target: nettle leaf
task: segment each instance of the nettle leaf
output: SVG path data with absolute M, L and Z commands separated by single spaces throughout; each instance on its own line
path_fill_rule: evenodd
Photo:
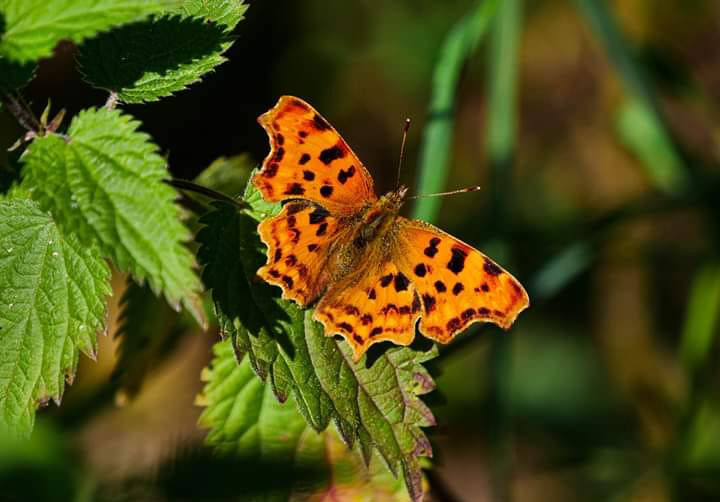
M 265 261 L 265 250 L 256 232 L 258 220 L 249 215 L 277 212 L 279 204 L 271 211 L 266 205 L 242 212 L 226 203 L 215 203 L 216 209 L 199 220 L 205 226 L 197 236 L 201 246 L 197 259 L 205 266 L 202 279 L 211 291 L 222 333 L 231 335 L 237 353 L 247 353 L 251 366 L 262 379 L 268 378 L 273 391 L 281 402 L 292 395 L 301 413 L 315 430 L 325 430 L 329 418 L 333 419 L 347 444 L 351 446 L 358 440 L 365 458 L 369 460 L 372 447 L 376 447 L 394 474 L 402 467 L 408 489 L 415 501 L 422 497 L 419 457 L 432 455 L 430 444 L 420 427 L 434 425 L 433 415 L 418 396 L 434 389 L 434 382 L 421 364 L 436 356 L 435 348 L 426 352 L 407 347 L 372 350 L 356 364 L 352 360 L 351 349 L 344 341 L 325 336 L 321 325 L 312 320 L 312 310 L 303 311 L 294 304 L 280 299 L 280 290 L 256 278 L 256 271 Z M 244 201 L 253 205 L 253 189 L 249 188 Z
M 0 0 L 0 15 L 4 20 L 4 31 L 0 38 L 0 54 L 20 63 L 37 60 L 50 55 L 59 41 L 67 38 L 77 43 L 113 26 L 138 20 L 159 12 L 171 5 L 172 0 Z
M 32 429 L 35 409 L 52 399 L 59 403 L 66 381 L 71 382 L 74 377 L 80 351 L 94 358 L 96 350 L 96 333 L 104 327 L 106 306 L 105 299 L 110 292 L 108 268 L 96 248 L 81 244 L 72 234 L 64 235 L 46 212 L 42 211 L 36 202 L 28 200 L 2 200 L 0 204 L 0 430 L 7 430 L 16 435 L 28 435 Z
M 255 378 L 248 358 L 237 360 L 229 339 L 216 343 L 214 350 L 215 356 L 210 368 L 203 372 L 203 379 L 207 382 L 199 401 L 205 408 L 198 422 L 209 429 L 207 442 L 221 451 L 243 459 L 253 471 L 254 493 L 248 494 L 251 500 L 307 501 L 354 500 L 372 502 L 400 502 L 410 500 L 402 483 L 392 476 L 376 455 L 372 455 L 367 468 L 358 449 L 348 450 L 333 427 L 319 433 L 313 430 L 294 406 L 279 403 L 268 386 Z M 278 473 L 282 473 L 283 484 L 277 482 Z M 263 468 L 272 466 L 272 472 L 262 472 Z
M 179 15 L 155 18 L 119 27 L 87 41 L 81 48 L 78 62 L 86 80 L 92 85 L 116 93 L 119 100 L 128 103 L 138 103 L 157 100 L 185 88 L 227 60 L 221 54 L 230 47 L 232 40 L 229 31 L 243 16 L 247 6 L 241 2 L 215 2 L 204 0 L 200 4 L 207 4 L 207 9 L 200 8 L 194 4 L 181 8 L 190 14 L 184 17 Z M 224 10 L 218 13 L 205 11 L 219 3 Z M 232 26 L 222 24 L 224 20 L 233 22 Z M 216 21 L 214 14 L 220 16 Z
M 189 238 L 189 232 L 180 220 L 178 207 L 173 203 L 177 192 L 162 181 L 167 175 L 165 160 L 157 154 L 157 148 L 144 133 L 138 132 L 139 122 L 117 110 L 88 109 L 75 116 L 67 132 L 68 140 L 56 135 L 49 135 L 35 139 L 23 156 L 22 183 L 43 208 L 51 212 L 60 226 L 77 233 L 83 243 L 99 243 L 102 253 L 110 257 L 119 268 L 130 272 L 139 281 L 147 280 L 155 294 L 162 292 L 175 309 L 182 302 L 201 324 L 205 316 L 197 298 L 201 285 L 193 269 L 194 258 L 184 244 Z
M 230 195 L 232 197 L 242 196 L 246 188 L 249 179 L 255 165 L 248 154 L 242 154 L 229 157 L 221 157 L 215 160 L 196 177 L 194 182 L 205 187 Z
M 132 398 L 137 395 L 146 376 L 153 368 L 159 364 L 181 338 L 182 330 L 178 328 L 179 314 L 155 295 L 147 285 L 141 286 L 131 280 L 120 302 L 122 310 L 116 335 L 119 339 L 117 363 L 112 377 L 118 384 L 123 399 Z
M 225 26 L 227 30 L 232 30 L 240 21 L 244 19 L 244 15 L 249 6 L 242 0 L 185 0 L 178 6 L 174 10 L 188 17 L 200 17 Z

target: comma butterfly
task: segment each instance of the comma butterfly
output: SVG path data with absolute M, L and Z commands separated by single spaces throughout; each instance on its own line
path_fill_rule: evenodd
M 426 222 L 406 219 L 398 214 L 408 189 L 402 186 L 380 198 L 375 195 L 372 177 L 335 129 L 307 103 L 296 97 L 282 96 L 275 107 L 259 117 L 258 121 L 270 136 L 271 150 L 252 182 L 268 202 L 287 202 L 279 214 L 260 223 L 257 231 L 268 248 L 267 263 L 257 271 L 266 282 L 282 287 L 284 297 L 304 306 L 315 304 L 314 318 L 323 324 L 327 337 L 339 333 L 350 343 L 357 361 L 374 342 L 389 341 L 399 345 L 409 345 L 415 337 L 416 323 L 422 335 L 441 343 L 448 343 L 472 322 L 491 322 L 507 329 L 529 304 L 528 294 L 515 278 L 479 251 Z

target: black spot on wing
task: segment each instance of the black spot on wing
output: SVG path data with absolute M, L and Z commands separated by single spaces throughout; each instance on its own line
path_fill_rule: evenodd
M 333 187 L 329 185 L 323 185 L 320 189 L 320 193 L 323 197 L 327 198 L 331 196 L 333 192 Z
M 407 290 L 409 284 L 409 280 L 405 275 L 400 272 L 395 277 L 394 286 L 396 291 L 398 292 Z
M 447 291 L 447 289 L 444 283 L 443 282 L 438 280 L 434 284 L 435 287 L 437 292 L 442 293 Z
M 449 320 L 446 326 L 448 331 L 452 332 L 460 329 L 462 325 L 461 320 L 456 317 Z
M 303 165 L 310 161 L 311 157 L 309 154 L 305 153 L 303 153 L 300 158 L 299 160 L 299 164 L 302 165 Z
M 435 256 L 436 253 L 437 255 L 438 249 L 438 245 L 441 241 L 442 240 L 436 237 L 433 237 L 430 241 L 428 246 L 424 250 L 424 254 L 429 257 L 431 258 Z
M 415 313 L 419 311 L 420 311 L 421 306 L 420 299 L 417 292 L 415 292 L 414 295 L 412 305 L 412 312 Z
M 360 315 L 360 312 L 358 308 L 352 305 L 348 305 L 346 306 L 345 306 L 344 310 L 347 315 L 358 316 Z
M 434 296 L 427 294 L 423 294 L 422 298 L 425 309 L 427 313 L 428 313 L 432 312 L 435 308 L 436 300 Z
M 292 183 L 287 186 L 287 187 L 284 193 L 286 195 L 300 195 L 304 194 L 305 191 L 301 184 L 297 183 Z
M 313 212 L 309 213 L 309 224 L 318 224 L 324 222 L 327 217 L 330 213 L 325 209 L 320 207 L 316 207 Z
M 319 115 L 315 114 L 311 123 L 314 128 L 319 131 L 323 131 L 331 129 L 330 125 Z
M 298 99 L 294 98 L 292 98 L 290 102 L 291 105 L 295 107 L 305 111 L 310 111 L 309 107 L 305 103 Z
M 347 180 L 352 177 L 355 173 L 355 166 L 351 165 L 347 170 L 342 170 L 341 168 L 338 174 L 338 181 L 342 184 L 346 183 Z
M 452 292 L 455 296 L 459 295 L 464 289 L 464 287 L 462 283 L 458 282 L 453 286 Z
M 346 149 L 339 143 L 335 145 L 326 149 L 322 150 L 318 158 L 322 162 L 326 165 L 328 165 L 335 160 L 342 158 L 346 155 Z
M 467 252 L 463 249 L 459 247 L 455 246 L 451 249 L 452 256 L 450 260 L 447 265 L 447 268 L 453 272 L 453 273 L 458 274 L 464 269 L 464 263 L 467 256 Z
M 303 179 L 307 181 L 312 181 L 315 179 L 315 175 L 312 171 L 306 170 L 304 170 L 303 173 Z
M 427 270 L 425 264 L 421 263 L 415 266 L 414 273 L 419 277 L 424 277 L 426 274 Z
M 277 163 L 273 162 L 269 164 L 268 165 L 263 173 L 263 176 L 267 178 L 271 178 L 275 176 L 277 173 L 279 167 Z
M 316 232 L 316 236 L 321 236 L 325 234 L 327 230 L 328 224 L 327 222 L 324 222 L 320 224 Z
M 502 273 L 502 269 L 496 264 L 490 260 L 486 258 L 483 267 L 485 271 L 486 272 L 490 275 L 492 276 L 496 276 Z
M 383 287 L 387 287 L 389 285 L 393 278 L 393 274 L 391 273 L 381 277 L 380 281 L 380 285 Z

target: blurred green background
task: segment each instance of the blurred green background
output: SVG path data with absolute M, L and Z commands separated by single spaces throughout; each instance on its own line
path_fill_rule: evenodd
M 412 118 L 402 178 L 417 194 L 481 184 L 482 192 L 408 204 L 407 213 L 429 220 L 498 260 L 527 286 L 532 302 L 509 333 L 477 325 L 445 348 L 431 365 L 439 389 L 427 398 L 439 421 L 429 432 L 436 450 L 434 485 L 446 493 L 436 500 L 488 501 L 607 500 L 626 501 L 720 500 L 720 378 L 716 338 L 720 288 L 720 3 L 712 0 L 464 0 L 324 1 L 252 2 L 226 64 L 191 89 L 157 103 L 123 107 L 140 119 L 168 157 L 173 175 L 191 179 L 218 157 L 247 153 L 258 163 L 267 152 L 266 136 L 254 120 L 284 93 L 307 99 L 338 129 L 372 173 L 381 192 L 393 188 L 404 118 Z M 237 474 L 217 477 L 220 492 L 195 494 L 173 477 L 191 470 L 200 482 L 215 466 L 186 454 L 204 437 L 195 425 L 200 409 L 192 405 L 214 338 L 174 326 L 174 343 L 154 343 L 153 371 L 134 399 L 118 392 L 114 371 L 116 339 L 103 337 L 98 362 L 84 361 L 62 405 L 40 412 L 32 446 L 0 445 L 0 480 L 27 480 L 15 495 L 8 488 L 0 499 L 27 500 L 27 485 L 35 486 L 40 500 L 122 500 L 225 500 L 240 481 Z M 71 113 L 104 102 L 104 94 L 85 85 L 73 68 L 74 46 L 62 44 L 24 93 L 39 114 L 48 98 Z M 4 111 L 0 115 L 0 161 L 22 131 Z M 111 316 L 113 334 L 123 280 L 118 276 Z

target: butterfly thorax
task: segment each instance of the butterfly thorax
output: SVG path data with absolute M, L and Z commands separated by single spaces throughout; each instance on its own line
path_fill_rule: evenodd
M 396 190 L 387 193 L 367 208 L 362 215 L 361 222 L 357 228 L 357 235 L 356 239 L 359 239 L 356 245 L 367 245 L 375 240 L 379 237 L 388 234 L 399 213 L 400 208 L 404 202 L 404 198 L 407 191 L 406 187 L 401 186 Z
M 338 280 L 346 276 L 352 271 L 358 272 L 377 265 L 393 253 L 395 245 L 398 215 L 408 188 L 400 187 L 399 189 L 388 193 L 345 220 L 342 224 L 349 234 L 347 238 L 338 239 L 333 248 L 333 258 L 328 264 L 330 273 Z

